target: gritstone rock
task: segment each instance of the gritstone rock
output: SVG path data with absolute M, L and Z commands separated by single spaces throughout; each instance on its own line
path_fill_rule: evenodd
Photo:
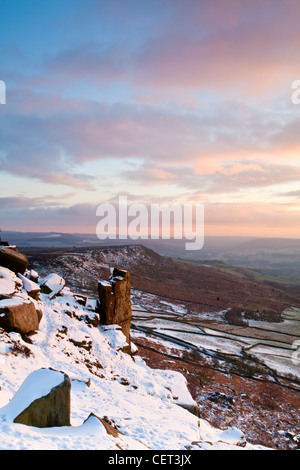
M 17 274 L 24 274 L 28 266 L 28 260 L 27 256 L 23 254 L 18 252 L 17 249 L 10 247 L 2 247 L 0 250 L 0 265 L 9 269 Z
M 54 273 L 53 273 L 49 275 L 41 282 L 41 292 L 49 295 L 50 299 L 52 299 L 56 296 L 59 295 L 65 286 L 65 280 L 61 277 L 58 275 Z
M 99 305 L 98 310 L 100 317 L 100 323 L 104 325 L 111 325 L 116 324 L 121 326 L 123 334 L 124 334 L 129 345 L 130 343 L 130 326 L 132 313 L 131 302 L 131 295 L 130 272 L 114 268 L 112 277 L 109 282 L 105 281 L 98 282 Z
M 16 409 L 20 408 L 20 403 L 28 405 L 14 418 L 14 422 L 40 428 L 62 426 L 70 426 L 71 402 L 70 398 L 71 390 L 71 383 L 69 377 L 62 372 L 56 371 L 52 369 L 39 369 L 31 374 L 27 378 L 15 396 L 11 401 L 11 408 L 14 404 L 13 400 L 17 402 Z M 35 397 L 31 402 L 30 397 Z
M 29 296 L 36 300 L 38 300 L 38 295 L 40 292 L 40 286 L 36 283 L 20 274 L 18 274 L 19 279 L 22 281 L 23 287 L 25 289 Z
M 19 297 L 14 297 L 14 298 L 2 300 L 0 302 L 0 326 L 7 331 L 14 331 L 25 334 L 31 333 L 37 330 L 42 317 L 42 311 L 37 308 L 32 300 Z
M 18 294 L 22 293 L 22 281 L 10 270 L 8 268 L 0 267 L 0 300 L 3 299 L 7 299 L 12 297 L 16 294 Z

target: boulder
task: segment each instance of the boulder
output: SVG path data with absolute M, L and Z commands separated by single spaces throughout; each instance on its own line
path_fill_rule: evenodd
M 2 246 L 0 250 L 0 265 L 9 269 L 17 274 L 24 274 L 27 269 L 28 265 L 28 260 L 27 256 L 23 254 L 18 252 L 16 248 L 10 247 L 4 247 Z
M 65 373 L 51 369 L 46 369 L 42 368 L 35 371 L 28 376 L 23 383 L 8 405 L 0 410 L 0 415 L 5 415 L 14 422 L 22 424 L 41 428 L 59 426 L 70 426 L 71 402 L 70 396 L 71 394 L 71 383 L 69 378 Z
M 93 413 L 92 412 L 84 422 L 82 426 L 82 432 L 96 435 L 100 438 L 101 435 L 103 444 L 105 444 L 105 440 L 110 449 L 113 442 L 114 443 L 117 451 L 122 451 L 134 449 L 135 451 L 144 450 L 150 450 L 150 448 L 143 443 L 138 440 L 124 434 L 119 430 L 114 421 L 105 416 L 101 418 Z
M 86 420 L 83 422 L 86 423 L 92 420 L 93 419 L 99 421 L 104 427 L 107 434 L 115 438 L 118 438 L 120 434 L 116 427 L 114 427 L 110 421 L 106 416 L 103 418 L 98 417 L 98 416 L 93 413 L 90 413 L 90 414 Z
M 39 279 L 39 275 L 35 270 L 31 270 L 30 273 L 30 275 L 29 279 L 34 282 L 37 283 L 38 283 Z
M 9 299 L 0 300 L 0 326 L 7 331 L 15 331 L 24 334 L 28 334 L 37 330 L 42 317 L 42 311 L 38 309 L 30 298 L 18 297 L 14 297 Z
M 23 288 L 25 289 L 29 296 L 35 299 L 36 300 L 38 300 L 38 295 L 40 292 L 40 286 L 36 283 L 20 274 L 18 274 L 19 279 L 22 281 Z
M 59 295 L 65 286 L 65 280 L 61 277 L 58 275 L 54 273 L 52 273 L 47 276 L 40 284 L 41 288 L 41 292 L 48 295 L 52 300 L 55 296 Z
M 87 304 L 87 296 L 80 294 L 74 294 L 73 296 L 77 303 L 83 306 L 86 306 Z

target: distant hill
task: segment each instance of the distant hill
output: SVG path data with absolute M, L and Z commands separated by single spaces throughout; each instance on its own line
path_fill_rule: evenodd
M 272 250 L 277 249 L 281 250 L 286 249 L 300 249 L 300 239 L 272 238 L 259 238 L 257 239 L 253 239 L 243 242 L 239 245 L 239 249 L 244 250 Z
M 133 287 L 142 291 L 162 296 L 185 303 L 198 312 L 210 310 L 223 310 L 229 308 L 236 308 L 246 311 L 249 316 L 254 318 L 278 320 L 282 311 L 290 305 L 300 305 L 300 297 L 278 285 L 274 285 L 258 282 L 253 278 L 253 274 L 240 268 L 232 269 L 205 266 L 196 263 L 180 262 L 160 255 L 148 248 L 141 245 L 133 246 L 117 246 L 113 247 L 58 249 L 44 248 L 28 249 L 24 252 L 29 256 L 30 265 L 43 276 L 50 270 L 59 274 L 67 280 L 69 286 L 89 295 L 97 293 L 97 279 L 106 278 L 110 275 L 109 266 L 116 266 L 130 271 Z
M 95 234 L 73 234 L 57 232 L 28 232 L 2 231 L 2 239 L 17 245 L 21 248 L 33 248 L 40 247 L 44 248 L 95 247 L 141 244 L 164 256 L 200 263 L 222 262 L 233 266 L 240 266 L 257 270 L 262 277 L 267 276 L 267 280 L 300 287 L 300 239 L 274 238 L 244 237 L 205 237 L 203 249 L 195 251 L 185 251 L 185 240 L 150 240 L 140 240 L 136 241 L 126 240 L 99 240 Z

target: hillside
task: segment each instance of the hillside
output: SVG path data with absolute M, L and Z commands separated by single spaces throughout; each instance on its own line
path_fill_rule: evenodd
M 266 280 L 285 284 L 299 294 L 300 290 L 300 266 L 299 262 L 300 248 L 300 243 L 299 239 L 276 238 L 240 237 L 234 236 L 205 236 L 203 249 L 196 251 L 185 251 L 185 240 L 175 239 L 165 240 L 161 239 L 155 240 L 140 240 L 139 243 L 153 250 L 161 255 L 198 263 L 210 263 L 222 262 L 232 266 L 250 268 L 258 281 L 266 279 Z M 24 249 L 40 247 L 45 249 L 74 248 L 86 248 L 112 246 L 121 245 L 119 240 L 99 240 L 95 234 L 74 234 L 54 232 L 23 232 L 3 231 L 3 237 Z M 121 242 L 125 245 L 135 245 L 129 238 Z
M 96 297 L 98 279 L 107 279 L 112 265 L 131 270 L 133 313 L 131 334 L 140 354 L 149 366 L 160 369 L 171 369 L 184 374 L 193 398 L 200 408 L 202 417 L 215 427 L 223 429 L 234 426 L 242 430 L 249 442 L 279 449 L 293 449 L 297 447 L 299 433 L 300 381 L 299 366 L 292 362 L 293 349 L 300 339 L 299 321 L 300 317 L 299 298 L 283 286 L 256 282 L 246 269 L 224 266 L 201 266 L 164 257 L 142 246 L 120 246 L 107 248 L 60 250 L 32 249 L 27 251 L 31 263 L 43 276 L 52 271 L 60 273 L 74 291 Z
M 0 328 L 1 349 L 0 380 L 0 418 L 1 450 L 23 449 L 28 450 L 82 449 L 115 450 L 145 450 L 150 449 L 167 450 L 262 449 L 246 442 L 243 433 L 234 427 L 224 430 L 214 428 L 206 421 L 187 410 L 196 408 L 196 404 L 188 391 L 186 379 L 181 373 L 169 370 L 151 369 L 137 353 L 130 355 L 123 352 L 125 338 L 117 325 L 102 326 L 95 322 L 95 302 L 89 298 L 84 307 L 78 298 L 57 274 L 34 283 L 35 287 L 48 286 L 50 292 L 41 291 L 38 300 L 29 297 L 33 284 L 29 277 L 29 270 L 22 278 L 6 268 L 0 267 L 1 316 L 5 315 L 6 309 L 24 303 L 41 312 L 40 323 L 35 332 L 30 335 Z M 56 385 L 57 375 L 57 371 L 67 375 L 71 385 L 71 426 L 41 428 L 14 423 L 15 416 L 33 400 L 37 400 L 42 391 Z
M 283 286 L 275 286 L 257 282 L 249 278 L 247 271 L 236 268 L 231 271 L 222 269 L 217 269 L 210 266 L 201 266 L 191 263 L 180 262 L 160 255 L 146 247 L 140 245 L 132 246 L 62 249 L 25 249 L 24 251 L 28 256 L 32 265 L 36 266 L 43 274 L 51 269 L 63 275 L 71 286 L 94 295 L 97 289 L 97 279 L 108 276 L 110 265 L 120 266 L 131 271 L 132 286 L 137 289 L 188 304 L 191 310 L 195 310 L 200 313 L 212 308 L 220 311 L 231 307 L 245 312 L 250 318 L 269 319 L 279 321 L 281 312 L 291 305 L 300 306 L 300 297 L 288 292 Z

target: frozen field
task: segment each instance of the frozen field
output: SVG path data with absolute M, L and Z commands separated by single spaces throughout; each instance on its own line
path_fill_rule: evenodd
M 246 352 L 248 356 L 256 358 L 279 375 L 284 376 L 293 376 L 300 381 L 300 366 L 295 359 L 297 346 L 300 345 L 300 309 L 292 308 L 285 310 L 282 315 L 283 321 L 279 323 L 274 323 L 252 320 L 248 320 L 249 327 L 241 327 L 228 325 L 224 320 L 222 312 L 210 312 L 198 315 L 196 322 L 194 313 L 191 317 L 183 306 L 174 305 L 170 302 L 156 301 L 155 296 L 147 294 L 147 301 L 151 299 L 147 309 L 137 303 L 133 304 L 133 325 L 138 328 L 146 328 L 155 335 L 165 335 L 169 347 L 173 337 L 175 341 L 180 340 L 200 349 L 204 349 L 211 353 L 220 353 L 231 356 L 241 356 Z M 158 308 L 152 308 L 154 303 Z

